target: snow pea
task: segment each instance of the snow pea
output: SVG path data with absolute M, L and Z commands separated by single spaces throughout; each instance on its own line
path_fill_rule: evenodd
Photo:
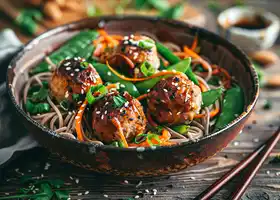
M 49 55 L 49 57 L 54 64 L 58 64 L 59 62 L 67 57 L 70 58 L 77 56 L 76 57 L 88 56 L 93 50 L 92 44 L 92 40 L 96 39 L 98 36 L 98 32 L 94 31 L 82 31 L 68 41 L 58 49 L 53 52 Z M 38 66 L 31 70 L 30 74 L 35 74 L 49 71 L 49 65 L 47 62 L 43 61 Z
M 215 125 L 214 131 L 215 131 L 222 128 L 232 121 L 243 112 L 244 106 L 244 94 L 242 90 L 239 86 L 235 85 L 235 86 L 231 88 L 225 92 L 224 99 L 222 103 L 221 112 L 219 116 Z
M 171 64 L 175 64 L 179 62 L 180 62 L 181 59 L 177 56 L 173 54 L 174 53 L 162 44 L 158 42 L 156 42 L 156 46 L 159 53 Z M 197 86 L 199 83 L 197 79 L 196 76 L 193 72 L 190 66 L 185 73 L 189 78 L 192 82 L 193 81 Z
M 120 91 L 126 91 L 131 95 L 134 97 L 138 97 L 140 95 L 138 90 L 135 85 L 131 82 L 123 80 L 110 71 L 110 70 L 106 64 L 96 63 L 92 63 L 92 64 L 96 70 L 99 74 L 102 80 L 107 81 L 105 82 L 110 82 L 114 83 L 119 82 L 120 84 Z
M 165 75 L 167 76 L 158 77 L 144 81 L 136 83 L 136 87 L 141 94 L 145 93 L 155 85 L 159 81 L 164 77 L 167 77 L 171 75 Z M 179 72 L 185 73 L 188 69 L 189 67 L 190 69 L 191 58 L 188 58 L 184 60 L 181 60 L 177 63 L 166 68 L 167 71 L 170 71 L 175 70 Z
M 216 100 L 221 96 L 223 92 L 223 88 L 216 88 L 218 89 L 213 89 L 202 93 L 202 107 L 207 107 L 215 103 Z

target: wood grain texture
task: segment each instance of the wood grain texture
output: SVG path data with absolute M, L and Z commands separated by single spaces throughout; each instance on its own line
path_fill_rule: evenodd
M 130 178 L 106 176 L 94 173 L 81 169 L 60 161 L 60 158 L 49 154 L 46 150 L 39 148 L 26 152 L 10 163 L 4 168 L 0 170 L 0 197 L 5 195 L 5 193 L 14 193 L 19 186 L 18 178 L 22 175 L 14 170 L 18 168 L 20 172 L 34 176 L 39 176 L 43 175 L 52 178 L 59 177 L 67 182 L 67 189 L 71 191 L 71 199 L 82 199 L 89 200 L 94 199 L 123 199 L 132 198 L 138 195 L 143 199 L 169 200 L 191 199 L 214 182 L 217 179 L 256 148 L 268 138 L 269 138 L 280 123 L 280 88 L 273 89 L 263 88 L 260 93 L 260 97 L 255 110 L 251 116 L 241 134 L 225 149 L 214 157 L 198 165 L 178 173 L 160 177 L 146 178 Z M 280 164 L 269 164 L 268 160 L 261 169 L 242 198 L 242 200 L 280 200 Z M 213 198 L 217 200 L 225 200 L 230 194 L 234 185 L 242 178 L 242 174 L 234 180 Z M 267 75 L 271 75 L 280 74 L 280 62 L 264 70 Z M 272 110 L 265 110 L 262 108 L 264 103 L 268 98 L 272 103 Z M 280 144 L 278 144 L 271 155 L 270 159 L 278 153 L 280 153 Z M 44 170 L 44 167 L 47 162 L 51 164 L 49 170 Z M 77 196 L 78 194 L 86 192 L 90 191 L 88 195 Z M 279 53 L 280 46 L 275 46 L 274 51 Z M 157 195 L 152 195 L 153 189 L 157 189 Z M 79 179 L 79 184 L 75 183 L 75 179 Z M 124 183 L 126 179 L 129 183 Z M 108 194 L 108 198 L 103 196 Z M 73 180 L 69 179 L 71 175 Z M 272 5 L 275 5 L 275 0 Z

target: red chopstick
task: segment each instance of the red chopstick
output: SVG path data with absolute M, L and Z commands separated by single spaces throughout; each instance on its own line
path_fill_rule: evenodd
M 247 157 L 236 166 L 232 169 L 229 171 L 218 180 L 195 198 L 194 200 L 205 200 L 209 199 L 214 195 L 230 180 L 243 169 L 247 166 L 254 160 L 251 167 L 252 170 L 244 176 L 243 182 L 239 182 L 237 187 L 236 185 L 236 190 L 234 191 L 229 199 L 232 200 L 236 200 L 240 199 L 240 198 L 245 191 L 255 175 L 266 159 L 279 140 L 280 138 L 280 126 L 275 133 L 263 144 L 256 150 Z

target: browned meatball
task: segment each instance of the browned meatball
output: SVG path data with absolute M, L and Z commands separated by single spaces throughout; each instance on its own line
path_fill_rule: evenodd
M 149 63 L 151 67 L 153 67 L 156 72 L 160 66 L 160 62 L 158 56 L 156 47 L 152 39 L 146 36 L 140 35 L 131 35 L 129 36 L 125 36 L 118 46 L 114 49 L 107 49 L 100 57 L 102 63 L 105 63 L 107 59 L 111 66 L 122 71 L 122 72 L 131 77 L 144 77 L 140 69 L 141 64 L 145 62 Z M 139 45 L 139 42 L 150 42 L 151 46 L 150 48 L 144 48 Z
M 201 106 L 202 101 L 202 97 L 200 88 L 191 81 L 185 76 L 181 75 L 175 75 L 177 76 L 170 77 L 166 79 L 163 79 L 155 85 L 153 89 L 149 92 L 148 97 L 148 111 L 154 119 L 158 122 L 162 124 L 166 124 L 171 125 L 182 123 L 189 120 L 189 121 L 193 120 L 194 115 L 199 113 Z
M 84 94 L 89 86 L 95 85 L 102 84 L 102 81 L 99 75 L 90 63 L 88 66 L 81 65 L 82 59 L 74 58 L 72 59 L 67 59 L 61 62 L 59 66 L 53 73 L 50 83 L 50 88 L 51 94 L 57 101 L 61 101 L 65 99 L 72 101 L 72 94 Z
M 146 118 L 144 114 L 143 109 L 139 101 L 131 96 L 127 92 L 120 94 L 116 91 L 115 91 L 108 94 L 103 98 L 95 103 L 93 108 L 92 119 L 92 127 L 94 132 L 98 138 L 102 141 L 106 143 L 112 143 L 110 142 L 121 140 L 120 133 L 124 136 L 128 142 L 132 140 L 137 134 L 143 133 L 146 127 Z M 116 102 L 116 98 L 120 98 L 125 101 L 122 106 Z

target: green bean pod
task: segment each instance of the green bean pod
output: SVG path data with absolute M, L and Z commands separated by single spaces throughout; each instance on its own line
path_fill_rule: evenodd
M 219 98 L 222 94 L 223 92 L 223 88 L 216 88 L 218 89 L 213 89 L 202 93 L 202 107 L 207 107 L 215 103 L 215 101 L 219 99 Z
M 243 112 L 244 106 L 244 94 L 242 90 L 239 86 L 238 87 L 237 85 L 232 88 L 226 91 L 224 97 L 224 99 L 222 103 L 221 112 L 219 116 L 215 125 L 214 131 L 218 130 L 222 128 L 228 124 L 232 121 Z
M 169 77 L 171 75 L 167 75 L 159 77 L 158 77 L 151 79 L 145 81 L 139 82 L 135 84 L 139 92 L 142 94 L 146 93 L 147 91 L 148 90 L 152 88 L 158 82 L 163 78 Z M 177 63 L 166 68 L 167 71 L 170 71 L 175 70 L 179 72 L 185 73 L 190 66 L 191 62 L 191 58 L 188 58 L 184 60 L 181 60 Z
M 92 40 L 96 39 L 98 36 L 98 32 L 94 31 L 82 31 L 68 41 L 58 49 L 50 54 L 49 57 L 54 64 L 58 64 L 59 62 L 67 57 L 70 58 L 77 56 L 76 57 L 88 56 L 90 51 L 91 54 L 93 50 L 91 46 Z M 49 65 L 47 62 L 43 61 L 38 66 L 31 70 L 30 74 L 35 74 L 49 71 Z
M 159 53 L 171 64 L 175 64 L 179 62 L 180 62 L 181 59 L 177 56 L 173 54 L 174 53 L 162 44 L 158 42 L 156 42 L 156 46 Z M 197 86 L 199 83 L 197 79 L 196 76 L 193 72 L 191 68 L 189 67 L 187 71 L 185 72 L 189 79 L 195 83 Z
M 106 64 L 96 63 L 92 63 L 92 64 L 96 70 L 99 74 L 102 80 L 107 81 L 105 82 L 110 82 L 114 83 L 119 82 L 120 84 L 120 91 L 126 91 L 131 95 L 134 97 L 138 97 L 140 95 L 138 90 L 134 84 L 132 82 L 126 81 L 120 78 L 113 73 L 111 71 Z

